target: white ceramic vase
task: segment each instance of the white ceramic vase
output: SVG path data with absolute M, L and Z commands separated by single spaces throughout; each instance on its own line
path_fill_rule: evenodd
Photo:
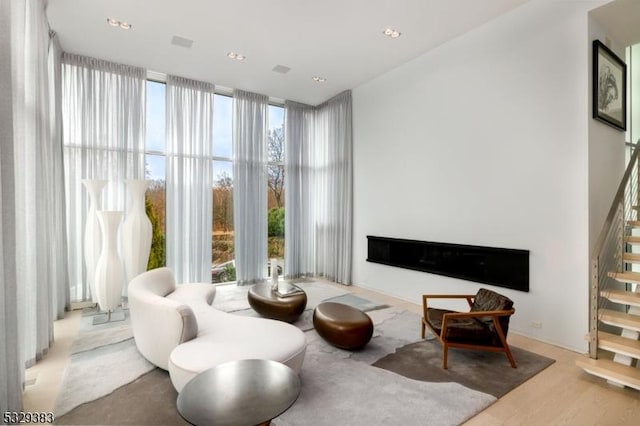
M 93 303 L 97 303 L 96 292 L 94 280 L 96 266 L 102 247 L 100 226 L 97 215 L 97 211 L 101 209 L 101 192 L 108 182 L 107 180 L 101 180 L 85 179 L 81 181 L 88 191 L 90 203 L 86 219 L 84 235 L 84 256 L 86 271 L 86 275 L 90 290 Z
M 118 251 L 118 231 L 123 215 L 121 211 L 97 211 L 102 233 L 102 250 L 96 266 L 95 277 L 95 282 L 97 301 L 101 310 L 111 312 L 121 303 L 123 283 L 125 276 L 123 263 Z
M 272 290 L 276 292 L 279 288 L 279 283 L 278 279 L 279 279 L 277 268 L 277 259 L 271 259 L 270 264 L 271 271 L 272 285 Z
M 150 252 L 152 237 L 152 224 L 145 212 L 145 192 L 149 185 L 149 181 L 143 180 L 124 180 L 129 194 L 129 201 L 127 214 L 120 231 L 121 239 L 121 252 L 125 267 L 126 278 L 125 285 L 125 295 L 128 284 L 131 280 L 142 272 L 146 271 Z

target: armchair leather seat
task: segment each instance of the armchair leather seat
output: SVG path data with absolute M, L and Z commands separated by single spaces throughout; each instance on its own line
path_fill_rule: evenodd
M 446 340 L 450 342 L 472 343 L 482 345 L 490 345 L 499 346 L 502 344 L 494 339 L 495 333 L 490 330 L 486 323 L 475 318 L 454 318 L 449 320 L 445 335 Z M 439 335 L 442 333 L 442 324 L 444 314 L 451 313 L 455 313 L 455 311 L 445 310 L 433 308 L 429 308 L 427 312 L 427 321 L 433 330 Z

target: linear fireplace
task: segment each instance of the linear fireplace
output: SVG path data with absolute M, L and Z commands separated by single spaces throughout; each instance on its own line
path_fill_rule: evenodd
M 367 236 L 368 242 L 368 254 L 367 261 L 377 263 L 436 274 L 472 281 L 528 292 L 529 288 L 529 250 L 523 250 L 464 245 L 446 243 L 410 240 L 372 236 Z

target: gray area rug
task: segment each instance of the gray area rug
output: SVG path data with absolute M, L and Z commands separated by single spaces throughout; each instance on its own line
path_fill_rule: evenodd
M 307 295 L 307 303 L 304 313 L 292 324 L 304 331 L 308 331 L 313 329 L 313 311 L 321 302 L 333 302 L 340 303 L 352 306 L 366 312 L 387 307 L 386 304 L 375 302 L 353 295 L 347 290 L 317 282 L 308 281 L 294 283 L 304 290 Z M 216 294 L 213 305 L 216 308 L 225 312 L 246 316 L 261 317 L 261 315 L 254 311 L 249 305 L 247 295 L 250 286 L 225 285 L 217 287 Z
M 69 364 L 65 372 L 62 385 L 56 400 L 54 412 L 59 416 L 84 403 L 99 398 L 153 370 L 155 366 L 147 361 L 137 350 L 133 337 L 128 310 L 124 310 L 126 320 L 93 325 L 93 320 L 97 313 L 91 309 L 85 309 L 80 320 L 78 336 L 72 345 Z
M 129 383 L 155 368 L 135 348 L 128 309 L 124 309 L 125 320 L 93 325 L 94 317 L 102 315 L 93 308 L 86 308 L 83 312 L 79 327 L 79 335 L 72 345 L 71 356 L 54 409 L 57 417 L 82 404 L 107 395 L 122 386 Z M 348 290 L 312 281 L 295 283 L 305 290 L 308 298 L 307 309 L 296 324 L 304 331 L 313 329 L 312 320 L 313 309 L 324 300 L 350 294 Z M 242 315 L 260 316 L 249 307 L 247 299 L 248 286 L 225 285 L 217 287 L 214 305 L 218 309 Z M 360 299 L 365 308 L 371 305 L 370 301 Z M 352 303 L 359 302 L 353 299 Z
M 505 354 L 457 349 L 449 349 L 447 370 L 442 369 L 442 348 L 437 340 L 419 342 L 407 345 L 373 363 L 374 366 L 386 369 L 407 377 L 422 381 L 446 383 L 455 382 L 472 389 L 492 395 L 498 399 L 555 362 L 554 360 L 516 347 L 510 346 L 518 367 L 512 369 Z
M 307 332 L 307 351 L 301 372 L 302 388 L 299 398 L 292 407 L 271 423 L 277 426 L 289 426 L 306 424 L 323 425 L 333 425 L 340 424 L 357 426 L 394 424 L 411 425 L 425 424 L 425 419 L 429 419 L 428 424 L 437 425 L 458 425 L 496 401 L 494 396 L 467 388 L 457 383 L 431 383 L 411 379 L 387 370 L 369 365 L 406 345 L 420 340 L 420 316 L 397 308 L 386 308 L 368 313 L 374 322 L 375 333 L 371 341 L 360 351 L 348 351 L 336 348 L 328 344 L 313 330 Z
M 307 424 L 332 426 L 337 425 L 456 425 L 461 423 L 494 402 L 495 398 L 487 394 L 471 390 L 457 383 L 431 383 L 409 379 L 389 371 L 348 359 L 327 359 L 317 358 L 304 365 L 300 375 L 302 382 L 302 388 L 299 398 L 293 406 L 279 417 L 273 420 L 272 424 L 279 426 L 290 426 Z
M 420 336 L 420 319 L 418 315 L 398 308 L 385 307 L 336 288 L 318 283 L 305 283 L 311 304 L 316 306 L 324 300 L 344 302 L 361 308 L 366 307 L 375 325 L 373 338 L 363 350 L 351 352 L 328 345 L 312 328 L 310 317 L 295 324 L 307 328 L 307 352 L 301 373 L 302 386 L 301 395 L 292 407 L 272 422 L 277 426 L 302 425 L 306 424 L 335 425 L 421 424 L 448 425 L 460 424 L 494 402 L 498 397 L 539 372 L 554 361 L 517 348 L 512 348 L 519 368 L 512 370 L 503 354 L 450 350 L 450 370 L 441 370 L 441 350 L 437 341 L 421 341 Z M 79 385 L 66 394 L 86 394 L 84 398 L 59 398 L 56 410 L 57 424 L 152 425 L 187 425 L 176 412 L 176 395 L 167 372 L 155 368 L 135 367 L 141 358 L 130 339 L 126 339 L 126 324 L 121 324 L 96 331 L 100 337 L 82 333 L 76 346 L 85 350 L 72 355 L 72 364 L 86 364 L 83 369 L 69 367 L 62 388 L 66 389 L 69 376 L 78 376 L 74 381 Z M 246 287 L 226 286 L 217 290 L 215 306 L 247 316 Z M 132 366 L 137 372 L 97 391 L 86 389 L 112 376 L 122 376 Z M 104 351 L 107 358 L 119 352 L 126 358 L 102 368 Z M 113 343 L 109 343 L 108 328 L 112 329 Z
M 96 400 L 80 405 L 68 413 L 62 416 L 56 416 L 55 424 L 68 425 L 157 425 L 176 426 L 189 425 L 189 423 L 183 420 L 177 411 L 176 405 L 177 393 L 171 383 L 168 372 L 157 368 L 148 373 Z
M 154 369 L 156 367 L 139 354 L 133 339 L 123 341 L 72 355 L 63 380 L 54 411 L 57 417 L 65 413 L 81 404 L 101 397 L 124 385 L 128 384 L 142 375 Z
M 388 305 L 371 301 L 349 293 L 344 295 L 335 297 L 325 300 L 325 302 L 331 302 L 345 304 L 359 309 L 366 312 L 388 307 Z
M 232 285 L 224 285 L 216 287 L 216 293 L 213 306 L 225 312 L 234 312 L 252 309 L 248 303 L 247 294 L 251 286 L 239 286 L 231 284 Z M 307 295 L 307 303 L 306 310 L 313 310 L 319 304 L 328 299 L 350 294 L 348 290 L 313 281 L 304 281 L 302 282 L 294 282 L 297 286 L 304 290 Z

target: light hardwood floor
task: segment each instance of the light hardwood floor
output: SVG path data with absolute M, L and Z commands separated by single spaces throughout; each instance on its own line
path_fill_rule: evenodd
M 488 425 L 633 425 L 640 425 L 640 392 L 608 385 L 604 380 L 588 375 L 574 365 L 577 358 L 586 356 L 510 332 L 508 340 L 510 344 L 554 359 L 557 361 L 542 372 L 501 398 L 494 404 L 464 424 L 469 426 Z M 27 386 L 24 396 L 24 410 L 33 412 L 52 411 L 65 368 L 68 362 L 70 347 L 78 331 L 80 312 L 75 311 L 67 314 L 66 318 L 55 322 L 55 342 L 48 355 L 26 373 L 26 380 L 35 379 L 35 384 Z M 421 306 L 352 285 L 349 290 L 366 298 L 420 313 Z

